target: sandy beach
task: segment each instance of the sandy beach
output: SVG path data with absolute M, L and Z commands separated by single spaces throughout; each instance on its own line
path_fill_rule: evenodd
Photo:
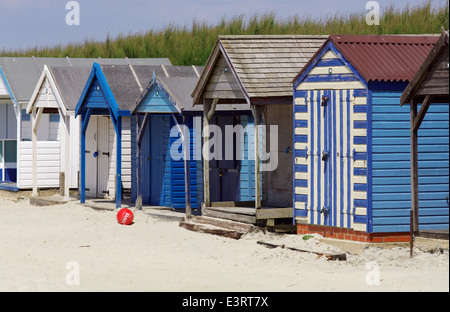
M 320 242 L 318 237 L 304 241 L 301 236 L 264 233 L 260 231 L 249 233 L 239 240 L 235 240 L 207 234 L 192 232 L 180 227 L 177 219 L 163 218 L 148 211 L 136 211 L 133 226 L 123 226 L 117 223 L 115 211 L 98 211 L 73 202 L 61 206 L 41 207 L 31 206 L 27 200 L 15 202 L 0 199 L 0 211 L 2 222 L 0 229 L 0 292 L 42 291 L 83 292 L 109 291 L 194 292 L 264 292 L 373 291 L 377 292 L 404 291 L 449 291 L 449 252 L 427 253 L 416 249 L 414 259 L 409 259 L 409 249 L 397 247 L 389 250 L 367 247 L 362 255 L 347 254 L 347 261 L 329 261 L 312 253 L 305 253 L 280 248 L 270 249 L 256 243 L 262 241 L 295 246 L 303 249 L 323 251 L 337 251 L 335 247 Z

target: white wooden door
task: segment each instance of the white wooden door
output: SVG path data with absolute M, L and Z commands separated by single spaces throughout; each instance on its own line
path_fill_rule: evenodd
M 109 142 L 109 117 L 98 117 L 97 130 L 98 128 L 97 149 L 97 161 L 98 169 L 97 192 L 97 197 L 104 197 L 108 195 L 109 166 L 109 161 L 110 157 L 108 140 Z
M 95 156 L 97 149 L 97 117 L 93 116 L 90 119 L 86 132 L 86 179 L 86 196 L 93 197 L 97 197 L 97 159 Z

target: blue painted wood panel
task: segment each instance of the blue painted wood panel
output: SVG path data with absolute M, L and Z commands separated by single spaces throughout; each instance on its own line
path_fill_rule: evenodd
M 188 117 L 186 126 L 189 128 L 189 146 L 190 188 L 191 209 L 200 209 L 202 199 L 199 195 L 199 185 L 198 181 L 203 177 L 202 172 L 197 165 L 198 160 L 194 157 L 196 154 L 196 143 L 197 135 L 202 135 L 195 132 L 193 117 Z M 171 157 L 170 159 L 171 173 L 171 189 L 172 207 L 176 209 L 185 209 L 186 205 L 185 165 L 184 158 L 177 160 Z M 170 136 L 170 145 L 180 143 L 179 131 L 177 136 Z M 176 127 L 174 119 L 172 119 L 170 123 L 171 127 Z M 178 123 L 182 126 L 182 118 L 178 117 Z M 183 153 L 181 146 L 179 148 L 180 153 Z
M 157 85 L 153 85 L 151 89 L 147 94 L 145 98 L 140 102 L 137 112 L 144 113 L 177 113 L 177 110 L 169 98 L 168 94 L 160 87 Z
M 409 213 L 411 208 L 410 151 L 410 117 L 409 106 L 400 107 L 399 100 L 402 92 L 373 92 L 373 111 L 372 115 L 373 141 L 372 149 L 373 163 L 373 232 L 409 232 Z M 448 146 L 449 138 L 449 104 L 432 104 L 418 132 L 419 168 L 419 214 L 420 230 L 443 228 L 448 228 L 449 216 L 446 198 L 449 192 L 449 150 Z

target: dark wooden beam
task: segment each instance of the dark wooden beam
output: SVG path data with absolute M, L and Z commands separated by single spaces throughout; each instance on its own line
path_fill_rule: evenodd
M 412 125 L 412 129 L 416 131 L 419 129 L 422 122 L 430 106 L 432 99 L 433 98 L 429 95 L 427 95 L 424 100 L 422 104 L 421 108 L 418 114 L 415 118 Z M 417 109 L 417 102 L 416 104 L 416 111 Z
M 414 124 L 416 119 L 417 113 L 417 101 L 413 100 L 412 99 L 410 107 L 410 115 L 411 127 L 410 131 L 411 159 L 411 200 L 413 215 L 413 222 L 414 220 L 413 229 L 414 233 L 417 233 L 419 229 L 419 216 L 418 185 L 418 144 L 417 135 L 418 131 L 414 128 Z

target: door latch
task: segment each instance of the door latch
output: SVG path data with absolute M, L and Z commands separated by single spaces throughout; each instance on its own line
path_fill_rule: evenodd
M 329 155 L 328 151 L 323 151 L 322 154 L 322 161 L 327 161 L 329 157 Z

